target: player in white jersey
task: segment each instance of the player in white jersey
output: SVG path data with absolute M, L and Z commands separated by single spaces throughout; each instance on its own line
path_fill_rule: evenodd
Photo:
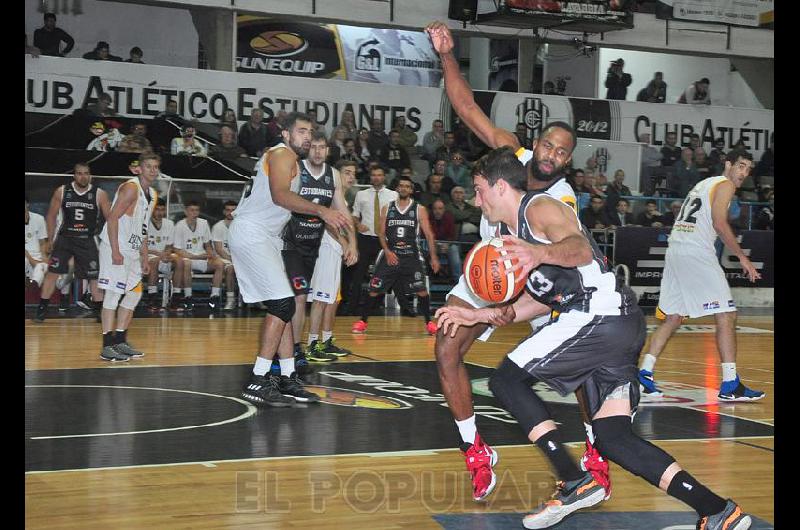
M 235 271 L 231 258 L 228 241 L 229 230 L 229 226 L 233 219 L 233 215 L 238 203 L 234 201 L 230 200 L 224 203 L 223 208 L 223 219 L 219 221 L 212 227 L 211 234 L 212 247 L 216 256 L 222 261 L 224 268 L 225 285 L 227 290 L 226 297 L 226 302 L 223 309 L 227 311 L 232 310 L 236 307 L 235 282 L 236 282 Z
M 670 337 L 680 325 L 684 317 L 695 318 L 714 314 L 716 326 L 716 341 L 721 361 L 722 381 L 718 396 L 722 401 L 754 401 L 764 397 L 764 392 L 751 390 L 741 382 L 736 369 L 736 307 L 724 273 L 718 261 L 714 245 L 717 235 L 739 260 L 750 281 L 754 282 L 761 277 L 738 243 L 727 219 L 730 201 L 752 168 L 752 156 L 744 150 L 734 150 L 727 155 L 723 175 L 704 179 L 695 185 L 688 194 L 675 221 L 669 239 L 660 291 L 657 317 L 666 319 L 653 334 L 649 346 L 640 366 L 639 381 L 646 395 L 662 395 L 653 378 L 654 365 Z
M 242 393 L 243 398 L 258 405 L 291 406 L 297 401 L 317 401 L 318 397 L 302 388 L 295 369 L 292 328 L 286 325 L 291 320 L 295 310 L 294 293 L 289 283 L 281 253 L 283 247 L 282 232 L 292 212 L 315 215 L 336 230 L 352 228 L 352 220 L 343 213 L 303 199 L 291 187 L 299 173 L 298 159 L 307 155 L 310 147 L 313 122 L 308 116 L 293 112 L 286 117 L 285 128 L 281 132 L 283 142 L 266 151 L 256 165 L 256 173 L 251 187 L 240 202 L 229 229 L 229 248 L 236 272 L 239 289 L 245 303 L 264 302 L 268 313 L 263 324 L 259 350 L 250 380 L 246 384 Z M 276 351 L 278 352 L 281 375 L 266 377 Z
M 449 27 L 437 21 L 425 29 L 441 59 L 447 96 L 461 120 L 487 145 L 493 148 L 509 146 L 528 170 L 528 190 L 551 188 L 550 195 L 577 210 L 574 192 L 565 180 L 559 180 L 563 167 L 570 161 L 577 139 L 573 128 L 565 123 L 557 122 L 547 125 L 532 143 L 532 150 L 525 150 L 514 133 L 495 126 L 476 103 L 470 86 L 461 75 L 459 65 L 452 52 L 454 43 Z M 436 357 L 442 389 L 452 413 L 463 443 L 461 447 L 473 481 L 473 499 L 483 500 L 493 490 L 496 478 L 491 466 L 497 461 L 496 453 L 484 443 L 477 431 L 470 382 L 463 358 L 474 341 L 490 330 L 484 323 L 468 327 L 460 327 L 454 335 L 436 334 Z M 587 434 L 587 449 L 583 462 L 610 493 L 608 466 L 591 446 L 592 434 L 588 418 L 584 418 Z M 446 306 L 481 307 L 487 304 L 472 296 L 462 275 L 458 285 L 448 294 Z M 482 218 L 482 238 L 491 237 L 488 223 Z M 585 399 L 580 391 L 577 399 Z
M 185 205 L 185 218 L 176 223 L 173 238 L 173 243 L 176 253 L 183 259 L 183 275 L 177 287 L 183 286 L 184 294 L 183 301 L 176 297 L 171 305 L 177 310 L 184 309 L 188 311 L 192 310 L 194 306 L 192 295 L 192 271 L 202 273 L 213 272 L 211 296 L 209 300 L 209 307 L 213 310 L 220 308 L 219 297 L 224 270 L 224 264 L 220 258 L 214 255 L 211 242 L 211 231 L 207 221 L 199 217 L 200 207 L 198 201 L 190 200 Z
M 100 357 L 111 362 L 127 361 L 132 357 L 143 357 L 143 353 L 131 347 L 127 340 L 127 333 L 135 308 L 142 296 L 142 275 L 149 273 L 148 252 L 148 222 L 157 197 L 151 186 L 159 174 L 161 158 L 153 153 L 146 153 L 139 156 L 141 171 L 140 175 L 125 182 L 119 186 L 104 227 L 100 235 L 99 257 L 100 265 L 98 286 L 105 291 L 101 316 L 103 336 L 103 348 Z
M 36 283 L 40 288 L 47 271 L 47 255 L 48 247 L 47 230 L 45 220 L 42 215 L 29 211 L 29 202 L 27 196 L 25 199 L 25 277 Z
M 163 274 L 167 277 L 172 277 L 174 268 L 174 275 L 177 280 L 183 277 L 183 260 L 174 252 L 173 241 L 175 224 L 166 217 L 166 204 L 164 198 L 159 198 L 156 203 L 148 225 L 148 257 L 149 267 L 147 296 L 149 300 L 147 305 L 152 312 L 162 310 L 162 303 L 158 296 L 158 275 Z

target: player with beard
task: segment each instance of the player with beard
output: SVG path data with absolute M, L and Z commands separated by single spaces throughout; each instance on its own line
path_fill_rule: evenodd
M 528 178 L 527 183 L 528 190 L 542 190 L 552 197 L 563 202 L 577 211 L 577 201 L 572 189 L 563 177 L 562 170 L 571 159 L 577 139 L 573 128 L 564 122 L 551 122 L 532 143 L 532 151 L 520 146 L 518 137 L 512 132 L 495 126 L 475 102 L 471 87 L 461 75 L 457 61 L 452 53 L 453 41 L 449 28 L 440 22 L 434 22 L 425 29 L 441 58 L 446 92 L 457 114 L 484 143 L 493 148 L 510 146 L 520 161 L 526 165 Z M 487 340 L 493 328 L 480 323 L 473 326 L 459 327 L 454 335 L 437 333 L 435 352 L 441 385 L 463 442 L 461 446 L 473 484 L 473 498 L 477 501 L 486 498 L 493 490 L 496 480 L 492 467 L 497 461 L 497 453 L 484 443 L 477 430 L 472 402 L 472 392 L 469 377 L 463 359 L 475 339 Z M 582 462 L 610 495 L 610 482 L 608 478 L 608 465 L 592 446 L 593 436 L 588 418 L 583 417 L 587 433 L 586 452 Z M 448 293 L 446 305 L 477 308 L 485 307 L 488 303 L 474 296 L 469 289 L 463 274 L 457 285 Z M 494 237 L 498 229 L 482 216 L 480 230 L 482 240 Z M 531 322 L 534 327 L 549 318 L 547 309 L 543 306 L 539 308 L 545 316 Z M 582 392 L 578 392 L 578 400 L 584 399 Z
M 287 277 L 281 253 L 283 247 L 282 232 L 293 212 L 316 216 L 337 231 L 350 226 L 349 216 L 304 199 L 297 194 L 299 179 L 298 159 L 306 156 L 311 145 L 312 121 L 307 115 L 292 113 L 286 117 L 285 128 L 281 132 L 282 142 L 265 151 L 256 166 L 257 173 L 235 212 L 229 230 L 229 246 L 241 294 L 245 303 L 263 302 L 267 309 L 260 337 L 260 346 L 251 377 L 242 392 L 243 399 L 258 405 L 291 406 L 296 402 L 318 402 L 318 396 L 305 390 L 295 370 L 292 328 L 286 325 L 292 318 L 295 312 L 294 294 Z M 281 376 L 267 374 L 276 351 L 278 352 Z

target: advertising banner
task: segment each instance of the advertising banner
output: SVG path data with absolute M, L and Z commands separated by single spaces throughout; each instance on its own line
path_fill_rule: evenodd
M 631 227 L 621 227 L 615 231 L 615 264 L 625 264 L 630 270 L 630 285 L 635 286 L 659 286 L 663 272 L 665 255 L 668 245 L 667 239 L 671 228 Z M 725 248 L 719 261 L 731 287 L 774 287 L 774 231 L 742 231 L 737 237 L 740 246 L 763 277 L 754 284 L 750 282 L 737 259 Z
M 629 0 L 619 0 L 597 1 L 587 0 L 579 1 L 529 0 L 506 0 L 500 4 L 500 9 L 510 13 L 526 16 L 533 16 L 541 18 L 550 17 L 562 23 L 591 19 L 624 25 L 630 25 L 629 13 L 625 8 Z
M 663 19 L 679 19 L 683 20 L 774 29 L 774 0 L 658 0 L 656 6 L 656 17 Z

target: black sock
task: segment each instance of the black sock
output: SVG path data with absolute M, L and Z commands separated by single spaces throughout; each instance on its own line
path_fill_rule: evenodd
M 681 470 L 673 478 L 669 485 L 667 492 L 670 496 L 677 498 L 690 506 L 697 511 L 701 518 L 719 513 L 725 509 L 727 502 L 704 486 L 693 477 L 685 471 Z
M 535 443 L 543 452 L 550 462 L 556 473 L 559 480 L 566 482 L 578 480 L 584 477 L 585 473 L 578 466 L 560 442 L 557 430 L 552 430 L 547 433 L 538 439 Z
M 126 336 L 127 330 L 116 330 L 116 332 L 114 336 L 113 344 L 115 345 L 120 344 L 126 342 Z
M 431 321 L 430 308 L 430 300 L 429 296 L 418 296 L 418 306 L 426 323 Z
M 114 332 L 112 331 L 108 331 L 110 332 L 103 333 L 103 347 L 113 346 L 114 344 Z
M 367 322 L 369 316 L 372 312 L 377 303 L 378 297 L 376 296 L 367 296 L 367 300 L 364 303 L 363 310 L 361 318 L 362 321 Z
M 40 297 L 39 306 L 41 308 L 47 308 L 48 304 L 49 306 L 49 299 L 41 298 Z

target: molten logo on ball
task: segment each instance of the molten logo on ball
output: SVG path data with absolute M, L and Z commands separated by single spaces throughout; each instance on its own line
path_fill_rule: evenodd
M 498 260 L 492 260 L 490 264 L 491 282 L 491 286 L 495 296 L 503 298 L 503 278 L 502 274 L 500 270 L 500 265 Z

